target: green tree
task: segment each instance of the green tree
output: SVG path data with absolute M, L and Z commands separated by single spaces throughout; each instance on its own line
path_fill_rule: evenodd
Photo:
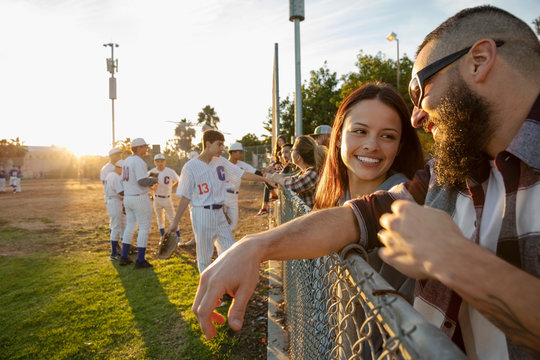
M 220 120 L 215 111 L 214 108 L 209 105 L 206 105 L 202 110 L 202 111 L 198 113 L 198 124 L 206 124 L 206 125 L 216 129 L 218 128 L 217 124 Z
M 379 81 L 389 83 L 393 85 L 397 83 L 397 65 L 395 61 L 386 57 L 383 53 L 379 52 L 374 56 L 366 54 L 361 49 L 357 57 L 356 67 L 359 69 L 357 72 L 352 72 L 342 76 L 343 85 L 341 91 L 341 99 L 346 98 L 352 91 L 368 81 Z M 408 95 L 408 87 L 411 77 L 411 73 L 413 65 L 413 61 L 404 54 L 400 61 L 400 85 L 398 90 L 410 104 L 412 108 Z
M 329 71 L 326 60 L 323 66 L 316 71 L 310 71 L 310 78 L 306 85 L 305 83 L 302 90 L 303 104 L 303 134 L 311 134 L 318 125 L 332 125 L 337 110 L 341 101 L 340 96 L 340 88 L 338 88 L 339 81 L 336 73 Z
M 340 102 L 340 90 L 338 86 L 339 81 L 336 73 L 329 70 L 325 60 L 324 66 L 316 70 L 310 71 L 310 77 L 301 88 L 302 92 L 302 115 L 303 133 L 306 134 L 312 133 L 317 126 L 324 124 L 331 125 Z M 284 134 L 289 138 L 293 137 L 295 133 L 295 125 L 294 121 L 295 117 L 294 98 L 288 96 L 280 101 L 280 134 Z M 271 135 L 272 117 L 272 110 L 270 107 L 267 119 L 265 123 L 265 128 Z
M 532 21 L 532 25 L 533 24 L 538 35 L 540 35 L 540 15 L 539 17 Z
M 237 142 L 241 142 L 244 147 L 262 145 L 266 143 L 265 140 L 260 140 L 256 135 L 252 133 L 245 134 L 240 140 L 236 140 Z
M 295 132 L 294 119 L 295 115 L 294 106 L 294 100 L 288 94 L 287 97 L 283 99 L 280 99 L 280 134 L 285 135 L 289 140 L 293 137 Z M 264 123 L 264 129 L 271 135 L 262 135 L 267 143 L 271 143 L 272 125 L 272 108 L 270 108 L 268 112 L 267 119 Z
M 4 160 L 12 158 L 20 158 L 24 157 L 28 150 L 22 141 L 18 138 L 8 140 L 4 139 L 0 140 L 0 159 Z
M 193 127 L 191 123 L 189 123 L 185 118 L 178 122 L 175 131 L 175 147 L 177 151 L 186 157 L 193 147 L 192 142 L 193 139 L 196 135 L 196 131 Z

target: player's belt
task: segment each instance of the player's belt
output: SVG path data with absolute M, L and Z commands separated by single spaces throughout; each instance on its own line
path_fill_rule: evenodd
M 204 206 L 202 207 L 206 209 L 210 209 L 217 210 L 215 209 L 220 209 L 224 206 L 221 204 L 214 204 L 210 205 Z
M 155 195 L 156 197 L 163 198 L 169 198 L 170 196 L 171 195 L 165 196 L 159 195 Z
M 240 192 L 236 191 L 235 191 L 228 189 L 225 191 L 232 194 L 237 194 Z

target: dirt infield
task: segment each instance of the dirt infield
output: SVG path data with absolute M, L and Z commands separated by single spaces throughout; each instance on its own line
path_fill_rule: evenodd
M 42 251 L 66 251 L 76 239 L 63 238 L 70 233 L 90 231 L 98 226 L 108 227 L 108 216 L 103 198 L 102 187 L 100 181 L 86 180 L 42 180 L 22 180 L 22 193 L 12 194 L 10 186 L 5 193 L 0 193 L 0 225 L 13 227 L 43 233 L 56 232 L 59 238 L 46 240 L 44 244 L 37 242 L 26 244 L 14 243 L 0 250 L 0 255 L 20 255 L 31 252 Z M 267 230 L 267 219 L 263 217 L 254 218 L 260 206 L 263 189 L 261 184 L 243 183 L 239 194 L 239 209 L 240 215 L 238 228 L 234 233 L 236 241 L 247 234 Z M 192 236 L 191 224 L 187 210 L 180 222 L 180 227 L 183 241 L 188 241 Z M 148 246 L 148 254 L 153 254 L 159 240 L 159 233 L 154 216 Z M 105 251 L 108 247 L 108 239 L 95 239 L 99 241 L 83 244 L 79 244 L 90 250 L 100 250 Z M 194 256 L 194 248 L 188 248 L 184 251 Z

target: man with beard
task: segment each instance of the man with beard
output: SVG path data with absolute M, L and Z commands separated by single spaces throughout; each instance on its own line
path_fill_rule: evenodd
M 442 24 L 425 38 L 417 54 L 409 92 L 415 107 L 411 121 L 414 127 L 423 127 L 434 135 L 435 157 L 408 183 L 349 202 L 344 207 L 314 212 L 272 230 L 243 238 L 202 275 L 193 309 L 208 339 L 217 333 L 212 321 L 224 323 L 223 316 L 212 312 L 219 297 L 226 292 L 235 298 L 227 319 L 232 329 L 240 329 L 248 300 L 257 282 L 260 262 L 271 259 L 279 260 L 320 257 L 356 241 L 368 249 L 383 243 L 379 255 L 383 260 L 409 276 L 417 279 L 414 306 L 428 321 L 441 328 L 469 357 L 479 359 L 540 358 L 540 282 L 539 278 L 540 240 L 540 146 L 540 44 L 529 26 L 505 11 L 489 6 L 482 6 L 463 10 Z

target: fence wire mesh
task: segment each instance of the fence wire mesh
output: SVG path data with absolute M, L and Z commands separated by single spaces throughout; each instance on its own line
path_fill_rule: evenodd
M 289 337 L 289 359 L 466 359 L 465 355 L 437 328 L 426 322 L 399 293 L 388 284 L 367 262 L 367 253 L 359 245 L 351 244 L 341 251 L 321 258 L 301 260 L 283 261 L 282 270 L 286 323 L 286 327 Z M 280 189 L 278 201 L 274 203 L 270 220 L 270 227 L 277 226 L 307 213 L 311 210 L 301 199 L 286 189 Z

